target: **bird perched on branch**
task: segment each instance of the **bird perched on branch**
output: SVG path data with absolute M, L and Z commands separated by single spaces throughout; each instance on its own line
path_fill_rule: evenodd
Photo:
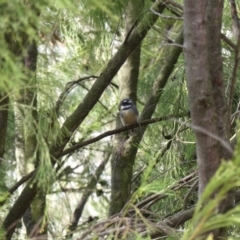
M 122 100 L 119 106 L 120 116 L 122 123 L 125 126 L 127 126 L 138 122 L 139 113 L 137 108 L 133 102 L 130 98 L 127 98 Z M 135 136 L 136 134 L 136 129 L 130 129 L 129 131 L 129 135 L 131 136 Z

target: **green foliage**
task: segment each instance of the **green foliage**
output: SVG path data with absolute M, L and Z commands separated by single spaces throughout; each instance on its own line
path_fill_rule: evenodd
M 182 239 L 201 239 L 200 237 L 202 234 L 218 228 L 229 227 L 233 227 L 228 233 L 233 237 L 238 237 L 238 230 L 234 232 L 234 228 L 238 229 L 240 225 L 240 209 L 238 205 L 236 205 L 230 210 L 223 214 L 215 214 L 218 212 L 217 207 L 222 201 L 226 200 L 227 196 L 233 189 L 237 189 L 240 184 L 239 173 L 240 175 L 240 162 L 239 153 L 240 149 L 239 140 L 235 151 L 233 159 L 230 161 L 223 161 L 216 173 L 207 186 L 201 198 L 197 203 L 191 226 L 185 233 Z
M 91 75 L 98 76 L 116 51 L 123 39 L 124 19 L 128 1 L 91 0 L 73 1 L 62 0 L 54 1 L 38 1 L 32 4 L 19 0 L 1 2 L 0 15 L 0 28 L 4 30 L 0 34 L 0 55 L 1 72 L 0 91 L 10 96 L 12 107 L 20 97 L 23 89 L 31 89 L 37 96 L 37 106 L 16 104 L 25 108 L 26 115 L 22 115 L 24 128 L 35 136 L 38 143 L 31 158 L 37 167 L 37 172 L 34 180 L 47 199 L 47 204 L 44 214 L 48 221 L 53 239 L 63 239 L 66 228 L 81 197 L 100 163 L 113 148 L 109 148 L 113 141 L 112 136 L 77 150 L 59 159 L 53 159 L 50 153 L 52 147 L 63 140 L 59 135 L 63 123 L 84 99 L 96 80 L 92 78 L 79 81 L 66 91 L 69 83 Z M 122 238 L 139 239 L 151 239 L 151 233 L 158 222 L 167 221 L 186 205 L 187 209 L 193 207 L 197 200 L 197 190 L 193 191 L 189 199 L 185 199 L 196 179 L 196 160 L 195 137 L 189 125 L 190 118 L 183 56 L 181 56 L 172 73 L 167 85 L 162 91 L 160 102 L 153 117 L 170 116 L 176 117 L 149 125 L 142 141 L 139 146 L 134 168 L 133 186 L 135 186 L 121 216 L 132 218 L 134 223 L 141 223 L 145 226 L 146 234 L 141 234 L 131 226 L 123 232 Z M 229 235 L 238 237 L 240 210 L 238 205 L 224 214 L 216 214 L 216 206 L 225 199 L 228 191 L 239 186 L 239 156 L 240 146 L 236 148 L 233 161 L 223 162 L 201 198 L 197 203 L 193 219 L 181 227 L 184 233 L 173 228 L 167 230 L 168 239 L 195 239 L 202 234 L 217 227 L 231 226 Z M 154 81 L 159 77 L 159 71 L 171 47 L 168 40 L 174 40 L 183 23 L 174 19 L 160 18 L 142 43 L 141 62 L 138 90 L 138 106 L 140 113 L 152 90 Z M 117 75 L 79 128 L 73 134 L 66 148 L 89 139 L 115 127 L 115 121 L 119 99 L 118 87 L 121 77 Z M 88 218 L 96 216 L 103 220 L 107 218 L 111 172 L 108 164 L 84 209 L 76 235 L 80 235 L 94 225 Z M 11 160 L 2 165 L 0 176 L 4 180 L 0 190 L 0 205 L 10 196 L 6 192 L 6 185 L 11 187 L 17 180 L 17 171 L 14 153 L 18 146 L 13 145 L 17 134 L 14 117 L 14 107 L 9 109 L 8 142 L 5 155 Z M 36 40 L 38 47 L 38 57 L 36 77 L 36 86 L 32 87 L 33 78 L 29 79 L 29 72 L 23 70 L 22 57 L 26 55 L 26 45 Z M 234 56 L 232 51 L 227 44 L 223 42 L 223 54 L 226 84 L 228 86 Z M 226 4 L 223 21 L 223 34 L 232 31 L 228 6 Z M 141 209 L 138 204 L 155 195 L 160 199 L 150 202 Z M 58 100 L 64 91 L 66 94 L 57 113 L 55 110 Z M 237 107 L 240 86 L 237 80 L 234 111 Z M 148 11 L 152 1 L 146 1 L 140 20 Z M 33 117 L 32 110 L 37 110 L 37 118 Z M 173 16 L 170 11 L 165 11 L 164 15 Z M 11 209 L 10 204 L 6 203 L 6 208 Z M 92 231 L 92 239 L 97 238 Z M 24 160 L 27 166 L 29 158 Z M 0 239 L 4 234 L 1 230 Z

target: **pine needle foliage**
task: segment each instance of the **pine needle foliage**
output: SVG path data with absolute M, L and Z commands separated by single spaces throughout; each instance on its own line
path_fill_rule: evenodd
M 216 214 L 218 204 L 225 199 L 229 192 L 239 188 L 239 154 L 240 148 L 238 142 L 231 162 L 224 160 L 198 201 L 197 184 L 198 177 L 197 171 L 195 135 L 191 125 L 183 54 L 179 57 L 164 87 L 158 91 L 160 98 L 152 118 L 163 118 L 149 126 L 140 143 L 131 146 L 138 149 L 134 166 L 129 199 L 121 212 L 114 216 L 107 217 L 110 198 L 111 180 L 110 158 L 114 151 L 114 136 L 109 136 L 60 156 L 52 154 L 54 148 L 69 138 L 63 150 L 68 149 L 114 128 L 118 113 L 120 76 L 117 74 L 78 128 L 72 133 L 63 128 L 64 123 L 84 100 L 113 56 L 119 49 L 125 38 L 124 31 L 128 0 L 120 1 L 100 0 L 76 0 L 38 1 L 34 4 L 30 1 L 14 0 L 0 3 L 0 46 L 1 50 L 0 63 L 1 68 L 0 97 L 9 96 L 7 135 L 4 160 L 0 167 L 1 182 L 0 187 L 0 204 L 3 208 L 0 217 L 2 223 L 20 193 L 12 189 L 19 179 L 29 174 L 29 166 L 35 173 L 30 183 L 30 190 L 36 183 L 38 191 L 44 193 L 45 203 L 42 230 L 46 224 L 50 239 L 72 239 L 76 238 L 85 239 L 100 239 L 104 237 L 111 239 L 205 239 L 214 239 L 207 232 L 217 228 L 228 227 L 228 235 L 235 239 L 239 237 L 240 208 L 237 204 L 224 214 Z M 167 60 L 172 48 L 177 47 L 173 44 L 183 26 L 181 16 L 176 19 L 176 13 L 181 14 L 179 6 L 183 1 L 175 1 L 175 5 L 168 5 L 141 43 L 141 60 L 137 94 L 137 106 L 141 114 L 154 87 L 155 81 L 161 77 L 160 72 Z M 229 85 L 234 54 L 233 49 L 223 40 L 222 49 L 226 90 Z M 27 56 L 27 47 L 34 42 L 38 45 L 37 71 L 33 74 L 23 66 L 23 58 Z M 32 136 L 37 142 L 31 156 L 23 159 L 24 174 L 19 176 L 18 156 L 15 152 L 32 148 L 31 144 L 16 145 L 19 139 L 25 143 Z M 222 32 L 233 42 L 229 4 L 225 3 Z M 69 233 L 69 226 L 79 203 L 86 201 L 82 213 L 75 229 Z M 136 20 L 137 25 L 151 12 L 152 1 L 146 1 L 143 10 Z M 233 113 L 238 110 L 239 96 L 239 74 L 238 72 L 234 97 Z M 20 122 L 24 129 L 25 138 L 19 134 L 15 108 L 21 109 Z M 36 105 L 20 101 L 30 92 L 36 97 Z M 25 226 L 21 225 L 12 239 L 17 239 L 18 231 L 22 232 Z M 0 229 L 0 239 L 4 239 L 5 231 Z M 234 122 L 233 133 L 239 128 Z M 140 124 L 139 131 L 143 131 L 145 127 Z M 1 105 L 0 110 L 8 109 Z M 27 238 L 24 232 L 21 239 Z M 239 191 L 233 191 L 237 196 Z

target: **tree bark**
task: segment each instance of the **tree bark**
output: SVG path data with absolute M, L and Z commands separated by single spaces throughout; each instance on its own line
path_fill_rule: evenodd
M 5 94 L 0 94 L 0 137 L 0 164 L 2 163 L 4 156 L 5 151 L 6 135 L 7 131 L 8 109 L 9 99 L 7 95 Z
M 226 99 L 224 92 L 223 72 L 221 50 L 221 29 L 223 5 L 223 0 L 210 0 L 197 1 L 185 0 L 184 5 L 184 49 L 187 83 L 192 123 L 201 130 L 195 130 L 196 139 L 197 161 L 199 170 L 199 196 L 200 198 L 206 186 L 216 171 L 220 164 L 222 158 L 228 159 L 231 155 L 218 141 L 207 134 L 204 134 L 201 129 L 221 138 L 228 143 L 228 139 L 229 135 L 228 126 L 229 121 L 228 116 Z M 214 239 L 219 238 L 219 233 L 217 230 L 214 234 Z M 223 205 L 218 208 L 219 213 L 224 211 Z
M 120 211 L 127 201 L 130 195 L 133 166 L 136 154 L 130 154 L 126 149 L 132 150 L 131 141 L 127 141 L 128 134 L 129 133 L 125 132 L 115 136 L 115 151 L 112 157 L 111 163 L 112 167 L 111 178 L 111 197 L 109 209 L 109 215 L 111 216 Z M 140 43 L 127 59 L 125 63 L 120 71 L 121 78 L 119 86 L 120 96 L 120 100 L 127 98 L 131 98 L 136 104 L 137 94 L 137 87 L 139 72 L 140 63 L 141 47 Z M 128 3 L 126 13 L 125 38 L 126 38 L 134 25 L 137 21 L 141 13 L 143 8 L 143 4 L 142 0 L 130 0 Z M 117 127 L 121 126 L 120 116 L 118 114 L 116 122 Z
M 125 98 L 130 98 L 135 102 L 136 102 L 137 96 L 137 88 L 139 72 L 140 62 L 141 48 L 141 44 L 139 44 L 136 48 L 130 55 L 127 59 L 120 71 L 121 79 L 119 86 L 120 98 L 121 100 Z M 144 2 L 141 0 L 133 1 L 135 0 L 130 0 L 127 5 L 125 21 L 126 21 L 125 26 L 125 38 L 126 38 L 134 25 L 139 19 L 141 15 L 142 9 L 143 11 Z
M 186 62 L 187 85 L 188 89 L 191 114 L 193 124 L 211 133 L 226 139 L 226 118 L 224 114 L 226 107 L 223 100 L 224 98 L 222 94 L 224 90 L 222 69 L 220 36 L 221 26 L 217 17 L 221 16 L 222 5 L 222 1 L 215 1 L 213 9 L 207 0 L 195 2 L 189 0 L 185 0 L 184 21 L 184 50 Z M 218 141 L 200 131 L 195 131 L 196 137 L 197 154 L 199 169 L 199 195 L 201 195 L 206 185 L 214 174 L 220 163 L 221 155 L 220 149 L 222 148 Z M 215 21 L 209 21 L 210 16 L 207 14 L 211 12 Z M 212 36 L 211 31 L 214 32 L 214 37 Z

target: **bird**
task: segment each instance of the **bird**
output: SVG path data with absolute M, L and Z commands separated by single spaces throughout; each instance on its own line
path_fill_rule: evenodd
M 131 98 L 125 98 L 120 102 L 119 109 L 121 121 L 123 125 L 123 126 L 127 126 L 138 122 L 139 114 L 138 110 Z M 129 136 L 135 136 L 136 134 L 136 129 L 130 129 L 128 133 L 129 133 Z

